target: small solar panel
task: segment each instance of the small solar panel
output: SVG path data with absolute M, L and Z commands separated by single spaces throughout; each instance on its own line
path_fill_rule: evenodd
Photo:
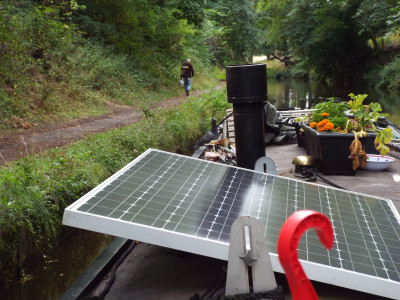
M 63 224 L 145 242 L 221 259 L 228 260 L 229 240 L 232 223 L 240 216 L 247 215 L 257 218 L 265 230 L 265 236 L 270 252 L 274 271 L 283 272 L 277 256 L 277 240 L 283 223 L 293 212 L 303 209 L 315 210 L 324 213 L 332 222 L 335 238 L 333 248 L 329 251 L 324 248 L 313 230 L 307 231 L 300 242 L 298 252 L 304 269 L 310 279 L 391 298 L 400 299 L 400 216 L 390 200 L 262 173 L 156 150 L 149 149 L 121 170 L 70 206 L 64 212 Z

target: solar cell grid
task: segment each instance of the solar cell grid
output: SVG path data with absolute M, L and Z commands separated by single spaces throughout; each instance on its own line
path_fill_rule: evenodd
M 350 271 L 380 279 L 391 288 L 400 289 L 400 232 L 399 217 L 389 200 L 374 197 L 265 174 L 154 150 L 149 150 L 120 172 L 66 210 L 66 215 L 73 213 L 98 220 L 105 220 L 115 223 L 134 224 L 154 229 L 150 234 L 161 234 L 160 239 L 169 234 L 189 236 L 206 241 L 228 245 L 232 223 L 240 216 L 249 215 L 257 218 L 265 230 L 265 235 L 270 251 L 276 253 L 278 235 L 285 220 L 294 212 L 301 209 L 310 209 L 322 212 L 332 221 L 335 237 L 333 249 L 328 251 L 321 244 L 315 232 L 311 231 L 306 232 L 299 244 L 299 258 L 307 262 L 339 271 Z M 69 225 L 85 228 L 85 221 L 79 224 L 71 224 L 65 216 L 64 221 Z M 97 228 L 97 231 L 108 233 L 106 228 Z M 202 254 L 213 256 L 204 249 Z M 131 239 L 136 239 L 133 231 Z M 144 230 L 141 227 L 134 230 Z

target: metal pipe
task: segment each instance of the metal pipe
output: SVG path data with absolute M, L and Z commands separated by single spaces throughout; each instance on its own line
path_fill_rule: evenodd
M 254 65 L 238 65 L 226 67 L 226 77 L 228 102 L 233 104 L 233 109 L 235 133 L 236 154 L 238 167 L 253 169 L 258 158 L 265 156 L 264 119 L 264 103 L 267 99 L 267 89 L 266 64 L 256 64 Z
M 231 154 L 236 155 L 236 152 L 227 148 L 224 147 L 220 145 L 217 145 L 215 146 L 225 151 L 226 152 Z

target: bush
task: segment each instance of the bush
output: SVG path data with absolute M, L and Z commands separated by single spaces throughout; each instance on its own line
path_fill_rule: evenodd
M 309 79 L 309 68 L 307 65 L 305 60 L 299 60 L 291 69 L 291 78 L 304 79 L 306 80 Z
M 380 87 L 387 88 L 395 90 L 400 90 L 400 57 L 396 57 L 392 62 L 384 67 L 379 73 L 379 79 L 378 86 Z
M 55 106 L 51 101 L 58 92 L 58 88 L 65 76 L 63 67 L 70 54 L 79 42 L 80 37 L 73 27 L 63 24 L 58 18 L 58 12 L 54 9 L 35 6 L 32 2 L 24 1 L 11 5 L 6 1 L 0 5 L 0 82 L 3 92 L 0 96 L 0 107 L 9 107 L 5 110 L 1 110 L 0 117 L 9 119 L 14 116 L 21 118 L 27 118 L 33 115 L 32 109 L 39 108 L 45 112 L 53 110 Z

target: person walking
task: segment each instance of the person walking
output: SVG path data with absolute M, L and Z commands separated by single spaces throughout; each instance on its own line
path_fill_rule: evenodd
M 181 72 L 181 79 L 185 80 L 184 81 L 184 84 L 186 96 L 189 96 L 190 92 L 191 84 L 191 77 L 194 77 L 194 70 L 190 60 L 189 57 L 183 65 L 182 63 Z

